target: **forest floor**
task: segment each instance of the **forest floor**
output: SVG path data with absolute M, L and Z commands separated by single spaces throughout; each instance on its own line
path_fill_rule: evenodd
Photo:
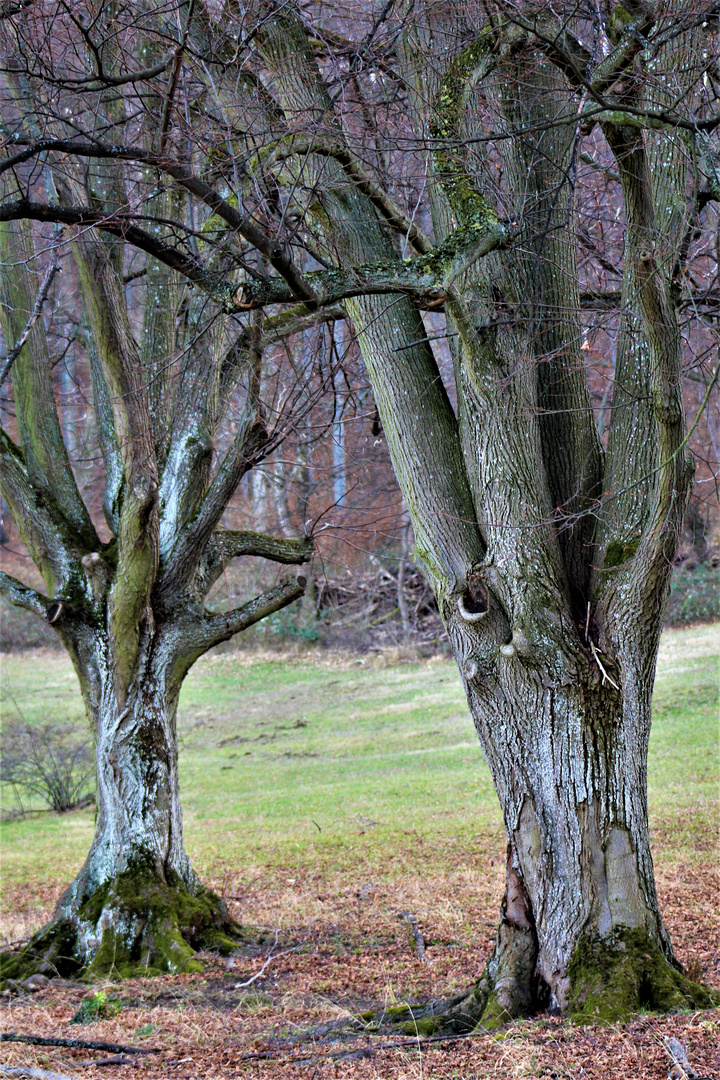
M 447 660 L 403 664 L 398 656 L 369 659 L 327 654 L 285 657 L 227 652 L 201 660 L 191 674 L 181 702 L 182 777 L 188 852 L 205 880 L 224 895 L 233 914 L 254 940 L 228 960 L 208 956 L 205 974 L 89 984 L 55 980 L 38 992 L 5 997 L 0 1005 L 3 1033 L 121 1044 L 154 1052 L 120 1055 L 124 1064 L 98 1065 L 115 1051 L 2 1042 L 0 1062 L 72 1076 L 307 1078 L 339 1077 L 432 1080 L 532 1077 L 660 1079 L 672 1068 L 665 1039 L 681 1041 L 698 1076 L 720 1078 L 720 1010 L 661 1017 L 646 1013 L 612 1028 L 581 1027 L 548 1015 L 513 1024 L 498 1033 L 435 1042 L 345 1026 L 363 1010 L 448 995 L 474 982 L 492 946 L 504 879 L 504 837 L 487 770 L 476 743 L 454 668 Z M 693 978 L 720 988 L 720 944 L 717 827 L 717 680 L 720 628 L 703 626 L 663 635 L 649 763 L 649 803 L 660 900 L 677 955 Z M 60 892 L 81 864 L 92 835 L 92 810 L 63 815 L 31 814 L 4 823 L 0 942 L 18 942 L 47 920 Z M 3 713 L 35 724 L 55 718 L 75 724 L 82 713 L 70 666 L 55 653 L 5 655 L 2 665 Z M 82 1005 L 91 1023 L 71 1022 Z M 11 809 L 12 792 L 3 791 L 4 810 Z M 425 946 L 421 956 L 412 920 Z

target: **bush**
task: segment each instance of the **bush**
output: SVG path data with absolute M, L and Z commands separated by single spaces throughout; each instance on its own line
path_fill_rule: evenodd
M 63 813 L 93 801 L 87 789 L 94 774 L 94 754 L 89 738 L 82 739 L 71 724 L 46 724 L 40 727 L 17 721 L 3 724 L 2 753 L 0 760 L 0 780 L 14 791 L 20 814 L 25 811 L 22 800 L 22 794 L 38 797 L 54 812 Z
M 673 575 L 670 594 L 665 613 L 665 626 L 680 626 L 698 622 L 708 622 L 720 620 L 720 568 L 714 566 L 709 562 L 703 562 L 687 568 L 683 567 L 676 568 Z

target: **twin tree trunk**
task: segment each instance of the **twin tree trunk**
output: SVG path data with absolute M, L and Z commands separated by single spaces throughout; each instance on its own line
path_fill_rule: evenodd
M 658 908 L 648 836 L 646 771 L 651 697 L 664 601 L 692 476 L 684 441 L 681 343 L 677 317 L 683 262 L 701 205 L 687 198 L 687 144 L 671 133 L 643 129 L 622 110 L 642 106 L 654 92 L 643 44 L 658 28 L 646 12 L 630 25 L 602 26 L 614 47 L 600 63 L 552 9 L 488 21 L 483 11 L 465 25 L 455 6 L 408 4 L 398 49 L 419 138 L 430 147 L 429 198 L 436 241 L 434 248 L 353 161 L 337 97 L 326 86 L 305 26 L 293 4 L 261 0 L 253 40 L 271 87 L 255 86 L 270 131 L 283 134 L 274 153 L 248 158 L 248 173 L 301 193 L 329 259 L 351 272 L 303 275 L 283 250 L 183 166 L 158 155 L 152 160 L 267 256 L 277 273 L 223 288 L 220 300 L 227 311 L 302 300 L 312 311 L 334 298 L 354 323 L 416 539 L 416 558 L 434 589 L 503 810 L 508 842 L 507 883 L 494 952 L 478 985 L 420 1022 L 427 1028 L 489 1026 L 547 1007 L 587 1020 L 619 1020 L 640 1007 L 668 1009 L 711 1004 L 713 996 L 687 980 L 674 959 Z M 60 903 L 53 924 L 31 944 L 57 963 L 98 970 L 189 970 L 197 944 L 226 945 L 233 928 L 220 901 L 197 884 L 181 842 L 175 715 L 180 684 L 193 659 L 220 637 L 184 650 L 180 625 L 149 615 L 158 551 L 177 549 L 173 568 L 164 570 L 166 609 L 176 579 L 188 585 L 193 542 L 197 561 L 250 458 L 241 446 L 214 475 L 186 488 L 186 503 L 154 538 L 147 526 L 157 474 L 167 513 L 174 482 L 160 479 L 151 420 L 143 365 L 132 362 L 129 324 L 119 340 L 89 268 L 85 283 L 127 476 L 119 535 L 121 554 L 107 625 L 65 634 L 97 732 L 99 812 L 96 837 L 88 861 Z M 614 400 L 607 449 L 600 446 L 583 362 L 574 191 L 578 145 L 599 124 L 622 187 L 625 241 Z M 417 301 L 444 302 L 454 362 L 454 408 L 425 333 Z M 191 451 L 209 464 L 210 407 L 166 461 L 193 475 Z M 480 82 L 506 132 L 495 157 L 482 158 L 489 116 L 473 110 L 472 91 Z M 5 466 L 18 507 L 31 489 L 14 448 Z M 213 279 L 176 253 L 167 264 L 211 291 Z M 120 222 L 124 237 L 167 259 L 169 248 Z M 400 229 L 419 257 L 400 260 L 387 228 Z M 439 41 L 455 42 L 445 74 L 432 75 Z M 502 184 L 515 221 L 501 221 L 492 202 Z M 672 34 L 657 54 L 670 72 L 679 68 Z M 248 386 L 248 431 L 260 429 L 255 389 Z M 48 558 L 47 580 L 65 572 L 65 556 Z M 37 530 L 51 538 L 41 502 L 36 508 Z M 618 87 L 617 110 L 596 106 Z M 150 161 L 115 145 L 106 154 Z M 268 538 L 254 538 L 255 554 L 268 554 Z M 304 562 L 299 547 L 277 561 Z M 278 591 L 277 607 L 300 594 Z M 222 537 L 211 565 L 223 562 Z M 294 141 L 313 122 L 310 140 Z M 245 551 L 237 533 L 233 555 Z

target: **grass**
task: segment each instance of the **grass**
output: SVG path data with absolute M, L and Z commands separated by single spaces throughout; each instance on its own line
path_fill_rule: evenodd
M 216 878 L 228 871 L 279 864 L 330 869 L 360 861 L 384 874 L 417 865 L 420 854 L 424 869 L 440 870 L 451 852 L 490 842 L 501 859 L 504 845 L 498 804 L 475 736 L 454 665 L 445 659 L 396 665 L 318 655 L 286 659 L 226 652 L 204 657 L 191 672 L 182 693 L 178 721 L 186 843 L 199 871 Z M 717 681 L 720 627 L 703 626 L 664 633 L 654 696 L 654 720 L 649 757 L 650 824 L 665 860 L 693 861 L 711 846 L 717 833 Z M 3 825 L 5 886 L 69 881 L 92 840 L 93 811 L 62 816 L 35 816 Z M 2 708 L 7 718 L 20 714 L 28 723 L 59 719 L 85 723 L 74 673 L 62 654 L 7 654 L 2 661 Z
M 200 660 L 186 682 L 180 705 L 181 775 L 187 847 L 202 877 L 225 894 L 234 916 L 248 927 L 265 927 L 279 944 L 276 956 L 239 954 L 231 969 L 210 960 L 207 974 L 99 987 L 122 998 L 121 1011 L 94 1024 L 89 1037 L 134 1044 L 147 1031 L 162 1053 L 142 1063 L 148 1078 L 174 1073 L 177 1059 L 190 1063 L 184 1075 L 280 1075 L 299 1080 L 325 1074 L 363 1080 L 385 1075 L 450 1080 L 466 1077 L 562 1075 L 655 1077 L 668 1072 L 663 1038 L 680 1037 L 698 1071 L 716 1074 L 719 1012 L 662 1018 L 644 1017 L 599 1033 L 546 1017 L 515 1024 L 499 1039 L 488 1036 L 456 1045 L 385 1051 L 367 1059 L 302 1064 L 306 1043 L 282 1041 L 382 1001 L 389 1005 L 468 987 L 491 950 L 504 878 L 505 845 L 498 807 L 453 665 L 447 660 L 399 664 L 318 654 L 291 657 L 225 652 Z M 661 905 L 678 956 L 701 981 L 720 986 L 719 940 L 712 880 L 716 862 L 718 746 L 717 687 L 720 627 L 703 626 L 665 632 L 658 667 L 649 760 L 650 813 Z M 60 816 L 45 814 L 5 823 L 0 940 L 21 938 L 46 921 L 61 889 L 77 871 L 92 840 L 93 812 L 80 811 Z M 40 724 L 53 718 L 85 723 L 71 668 L 57 653 L 3 656 L 1 686 L 4 715 Z M 15 1030 L 76 1036 L 69 1024 L 90 990 L 54 980 L 45 992 L 8 1003 Z M 70 1052 L 17 1047 L 11 1063 L 71 1071 Z M 424 936 L 428 962 L 420 962 L 403 913 L 412 912 Z M 336 1052 L 331 1042 L 318 1053 Z

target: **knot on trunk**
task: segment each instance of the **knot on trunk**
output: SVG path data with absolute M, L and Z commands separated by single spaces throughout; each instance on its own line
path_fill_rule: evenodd
M 99 553 L 93 552 L 86 555 L 81 559 L 81 563 L 93 594 L 93 598 L 96 603 L 101 603 L 107 591 L 110 579 L 110 570 Z

